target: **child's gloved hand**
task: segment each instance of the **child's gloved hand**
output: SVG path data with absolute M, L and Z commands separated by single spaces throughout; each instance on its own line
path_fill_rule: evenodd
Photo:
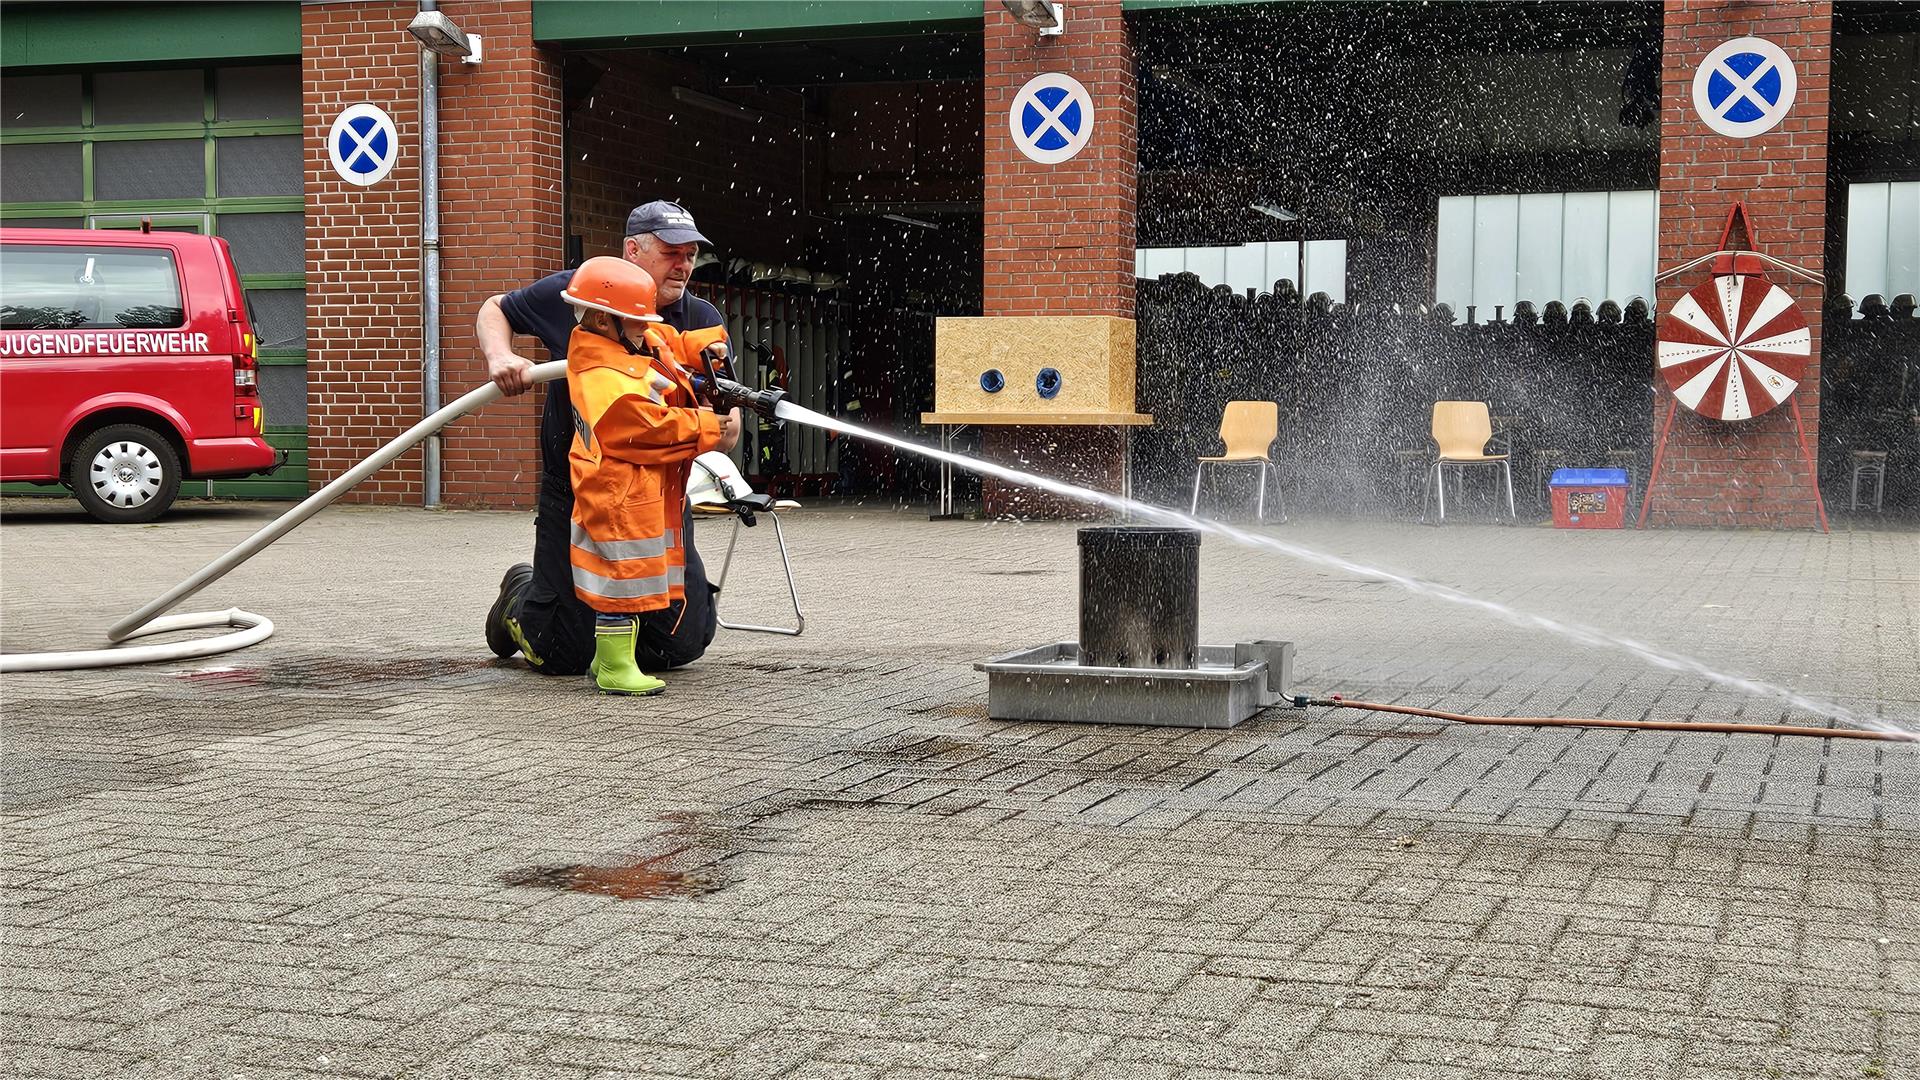
M 716 378 L 733 378 L 728 362 L 727 345 L 723 342 L 715 342 L 703 348 L 700 353 L 701 364 L 690 373 L 691 381 L 696 397 L 712 406 L 718 411 L 722 411 L 720 404 L 714 399 L 712 384 Z

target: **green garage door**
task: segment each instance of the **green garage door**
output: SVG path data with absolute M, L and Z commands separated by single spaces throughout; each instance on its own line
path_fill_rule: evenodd
M 211 232 L 228 240 L 245 288 L 261 347 L 260 383 L 269 443 L 292 452 L 288 464 L 271 477 L 189 482 L 181 494 L 294 499 L 305 495 L 307 445 L 305 255 L 300 68 L 296 62 L 226 66 L 17 75 L 0 79 L 0 220 L 9 226 L 135 228 L 149 218 L 154 228 Z

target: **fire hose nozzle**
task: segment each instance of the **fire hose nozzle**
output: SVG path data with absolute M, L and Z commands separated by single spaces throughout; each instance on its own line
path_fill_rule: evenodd
M 727 378 L 716 377 L 711 380 L 715 408 L 724 409 L 739 406 L 781 424 L 775 412 L 786 396 L 785 391 L 777 389 L 756 390 Z

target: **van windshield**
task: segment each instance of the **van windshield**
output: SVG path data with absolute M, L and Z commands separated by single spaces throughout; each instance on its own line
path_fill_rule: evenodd
M 169 250 L 114 247 L 48 246 L 9 244 L 0 249 L 0 330 L 59 329 L 177 328 L 184 325 L 185 316 L 174 259 Z

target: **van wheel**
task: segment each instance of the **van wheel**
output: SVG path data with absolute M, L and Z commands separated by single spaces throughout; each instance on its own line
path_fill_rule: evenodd
M 67 481 L 83 508 L 96 520 L 108 523 L 134 523 L 152 520 L 166 510 L 176 498 L 181 482 L 181 467 L 172 445 L 155 431 L 137 425 L 115 424 L 96 431 L 81 442 L 68 465 Z

